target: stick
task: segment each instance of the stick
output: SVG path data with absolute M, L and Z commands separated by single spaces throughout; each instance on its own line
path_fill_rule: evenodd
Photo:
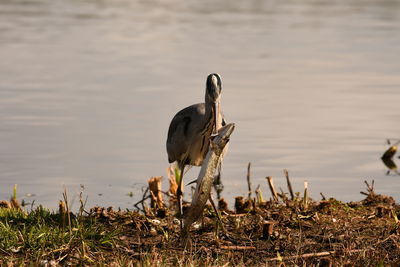
M 304 209 L 307 209 L 308 207 L 308 181 L 304 181 L 304 190 L 303 205 Z
M 256 250 L 256 247 L 252 246 L 222 246 L 219 248 L 223 249 L 228 250 Z
M 279 257 L 267 259 L 266 261 L 278 261 L 289 260 L 299 258 L 300 258 L 319 257 L 333 255 L 331 254 L 335 254 L 335 251 L 325 251 L 327 252 L 312 253 L 308 253 L 300 255 L 289 256 L 283 257 Z
M 277 261 L 290 260 L 300 258 L 301 258 L 320 257 L 325 256 L 333 255 L 337 253 L 336 251 L 324 251 L 326 252 L 312 253 L 308 253 L 300 255 L 286 256 L 284 256 L 266 259 L 267 262 L 272 261 Z M 365 250 L 359 249 L 356 249 L 348 251 L 348 253 L 356 253 L 364 251 Z
M 70 213 L 69 207 L 67 194 L 67 190 L 65 186 L 64 185 L 64 190 L 63 195 L 64 201 L 66 208 L 67 216 L 68 220 L 69 228 L 70 235 L 72 235 L 72 229 Z
M 278 196 L 273 183 L 273 178 L 271 176 L 267 176 L 266 178 L 268 181 L 269 186 L 274 200 L 276 202 L 278 202 Z
M 372 180 L 372 185 L 369 185 L 369 184 L 365 179 L 364 183 L 366 184 L 368 193 L 360 192 L 360 193 L 368 196 L 369 195 L 373 196 L 375 195 L 374 188 L 374 180 Z
M 252 192 L 251 187 L 250 174 L 251 162 L 248 163 L 247 171 L 247 175 L 248 191 L 248 196 L 249 200 L 251 198 L 251 194 Z
M 148 186 L 147 188 L 146 186 L 146 191 L 145 189 L 142 199 L 133 205 L 139 210 L 141 209 L 137 206 L 140 204 L 142 204 L 143 212 L 145 212 L 144 204 L 143 204 L 145 200 L 146 200 L 152 196 L 148 195 L 150 196 L 146 196 L 146 195 L 149 190 Z
M 284 169 L 283 171 L 286 177 L 287 184 L 289 191 L 289 192 L 291 196 L 291 200 L 294 200 L 294 195 L 291 183 L 289 178 L 289 174 L 287 169 Z

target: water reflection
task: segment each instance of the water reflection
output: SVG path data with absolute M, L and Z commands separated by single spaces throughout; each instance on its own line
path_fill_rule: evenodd
M 397 166 L 393 160 L 392 159 L 382 158 L 382 160 L 385 165 L 388 169 L 386 173 L 387 176 L 391 175 L 391 173 L 395 174 L 396 175 L 400 175 L 399 170 L 398 172 Z
M 396 154 L 397 150 L 397 145 L 400 144 L 400 140 L 396 140 L 398 141 L 392 145 L 393 140 L 388 139 L 387 142 L 390 146 L 384 153 L 381 158 L 384 164 L 388 169 L 386 173 L 387 176 L 391 175 L 392 173 L 395 175 L 400 175 L 400 173 L 397 168 L 397 166 L 394 161 L 394 158 Z

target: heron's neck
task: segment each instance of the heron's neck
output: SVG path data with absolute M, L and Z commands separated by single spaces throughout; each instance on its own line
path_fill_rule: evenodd
M 210 129 L 212 129 L 212 127 L 214 123 L 213 105 L 212 101 L 209 101 L 206 96 L 205 103 L 205 113 L 203 119 L 202 128 L 207 131 Z

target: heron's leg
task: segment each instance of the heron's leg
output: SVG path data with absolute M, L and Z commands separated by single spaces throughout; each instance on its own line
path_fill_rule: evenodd
M 221 226 L 222 230 L 224 233 L 225 234 L 227 233 L 222 221 L 221 215 L 220 214 L 216 207 L 216 206 L 213 200 L 211 194 L 209 197 L 209 200 L 217 216 L 217 218 Z
M 217 195 L 218 202 L 220 200 L 221 196 L 221 192 L 222 192 L 224 188 L 224 184 L 223 186 L 221 178 L 222 168 L 222 161 L 220 161 L 217 168 L 217 171 L 214 177 L 214 183 L 213 183 L 215 191 L 216 191 Z
M 180 180 L 178 184 L 177 192 L 178 212 L 180 217 L 180 225 L 182 230 L 183 224 L 182 220 L 183 210 L 182 200 L 183 198 L 183 189 L 182 191 L 183 183 L 183 177 L 185 164 L 179 164 L 180 174 Z

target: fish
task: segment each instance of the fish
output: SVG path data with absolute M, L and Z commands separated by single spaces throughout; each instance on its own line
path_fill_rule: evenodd
M 209 200 L 214 179 L 214 175 L 218 166 L 221 162 L 224 149 L 228 143 L 231 135 L 235 127 L 235 123 L 230 123 L 218 129 L 216 135 L 211 136 L 210 147 L 207 153 L 196 181 L 197 185 L 193 195 L 191 204 L 184 218 L 184 227 L 182 228 L 181 235 L 182 244 L 186 244 L 188 240 L 191 225 L 201 217 L 207 201 Z

